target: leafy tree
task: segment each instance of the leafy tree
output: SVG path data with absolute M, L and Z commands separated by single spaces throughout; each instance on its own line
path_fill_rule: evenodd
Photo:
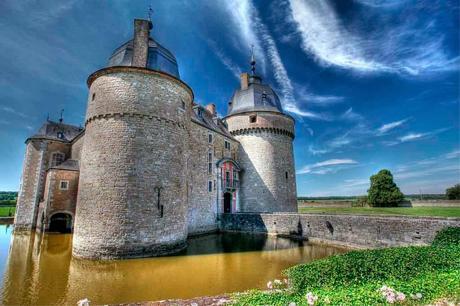
M 371 183 L 370 187 L 368 191 L 368 202 L 371 206 L 378 207 L 385 207 L 398 206 L 396 205 L 404 200 L 404 196 L 393 180 L 393 176 L 389 170 L 383 169 L 376 174 L 372 175 L 370 179 Z
M 449 200 L 456 200 L 460 199 L 460 184 L 456 184 L 455 186 L 446 189 L 446 195 Z

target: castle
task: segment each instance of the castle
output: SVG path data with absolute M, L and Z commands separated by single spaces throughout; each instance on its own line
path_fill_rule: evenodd
M 147 20 L 135 19 L 134 24 L 134 38 L 115 50 L 109 60 L 108 66 L 91 74 L 87 81 L 89 89 L 85 128 L 47 120 L 37 133 L 26 140 L 26 151 L 15 219 L 15 231 L 73 232 L 73 256 L 82 258 L 101 259 L 155 256 L 173 253 L 185 248 L 187 236 L 218 230 L 219 215 L 243 212 L 297 212 L 295 171 L 293 153 L 294 119 L 283 111 L 278 96 L 255 72 L 255 62 L 252 58 L 252 73 L 241 73 L 241 84 L 229 102 L 227 116 L 219 118 L 214 104 L 203 106 L 195 103 L 192 89 L 180 79 L 177 62 L 173 54 L 149 36 L 153 24 Z

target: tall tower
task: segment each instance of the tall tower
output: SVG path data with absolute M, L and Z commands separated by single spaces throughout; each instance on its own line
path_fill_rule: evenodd
M 186 151 L 193 94 L 191 89 L 179 79 L 178 67 L 174 55 L 150 37 L 151 21 L 135 19 L 134 24 L 134 38 L 116 49 L 110 59 L 108 66 L 91 74 L 88 79 L 89 92 L 84 143 L 82 151 L 78 199 L 73 242 L 73 256 L 87 258 L 121 258 L 155 256 L 176 252 L 186 246 L 187 230 L 186 155 Z
M 262 78 L 255 73 L 255 61 L 252 55 L 251 64 L 251 74 L 245 73 L 241 74 L 241 88 L 236 90 L 229 104 L 228 114 L 225 118 L 229 131 L 240 143 L 238 155 L 238 160 L 242 169 L 240 194 L 241 212 L 297 212 L 296 183 L 293 150 L 294 128 L 295 122 L 292 117 L 284 113 L 277 95 L 269 85 L 262 83 Z

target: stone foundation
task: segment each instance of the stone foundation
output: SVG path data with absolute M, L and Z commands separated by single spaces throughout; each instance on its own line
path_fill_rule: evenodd
M 460 218 L 411 217 L 406 217 L 339 215 L 275 213 L 271 214 L 266 213 L 262 214 L 255 213 L 220 214 L 220 227 L 222 231 L 238 231 L 257 232 L 301 238 L 317 242 L 337 244 L 344 246 L 374 248 L 413 245 L 426 245 L 432 242 L 437 232 L 446 227 L 460 227 Z

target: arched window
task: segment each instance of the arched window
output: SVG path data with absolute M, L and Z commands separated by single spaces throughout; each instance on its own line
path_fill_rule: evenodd
M 52 167 L 56 166 L 64 162 L 65 156 L 65 154 L 60 152 L 55 152 L 53 153 L 52 153 L 50 165 Z

